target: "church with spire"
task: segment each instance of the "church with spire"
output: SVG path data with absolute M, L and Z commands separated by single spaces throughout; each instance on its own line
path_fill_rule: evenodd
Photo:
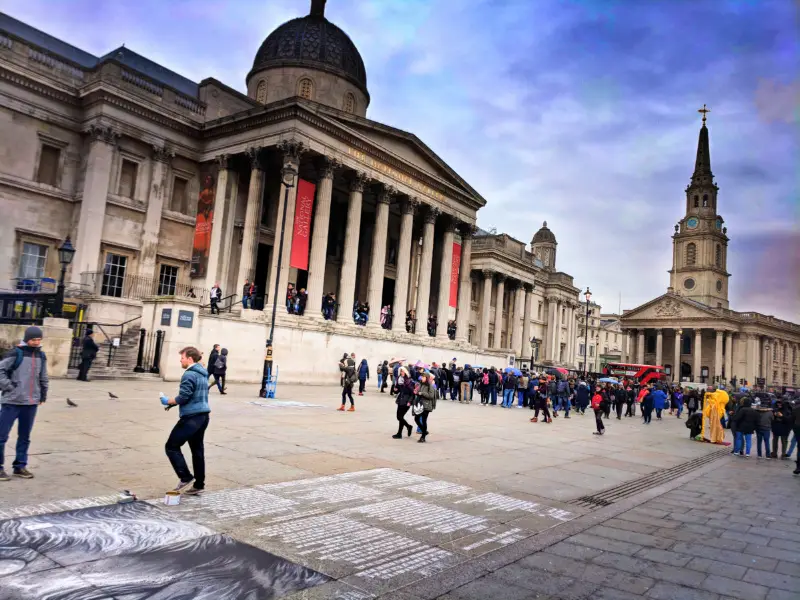
M 669 272 L 669 286 L 666 293 L 634 309 L 624 311 L 620 321 L 628 339 L 623 362 L 664 366 L 671 380 L 733 386 L 745 383 L 767 389 L 796 388 L 800 383 L 800 325 L 756 312 L 738 312 L 730 308 L 727 263 L 729 244 L 728 230 L 720 213 L 718 187 L 712 174 L 709 130 L 707 124 L 708 107 L 701 108 L 702 122 L 698 138 L 694 170 L 685 192 L 685 210 L 672 235 L 672 266 Z

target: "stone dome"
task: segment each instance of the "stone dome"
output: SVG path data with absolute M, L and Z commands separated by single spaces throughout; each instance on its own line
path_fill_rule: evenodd
M 368 97 L 366 71 L 361 55 L 353 42 L 344 31 L 326 19 L 324 15 L 324 0 L 312 0 L 311 11 L 307 16 L 293 19 L 282 24 L 265 39 L 255 56 L 253 67 L 247 77 L 247 82 L 257 72 L 276 67 L 305 67 L 326 71 L 342 77 L 350 81 Z
M 545 221 L 541 229 L 536 232 L 532 240 L 531 244 L 546 243 L 557 243 L 555 236 L 551 230 L 547 226 L 547 222 Z

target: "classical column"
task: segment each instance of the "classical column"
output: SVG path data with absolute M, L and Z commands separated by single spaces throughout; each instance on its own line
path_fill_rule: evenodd
M 482 270 L 483 279 L 483 290 L 481 302 L 481 316 L 480 339 L 480 347 L 485 349 L 489 347 L 488 340 L 489 336 L 490 314 L 491 293 L 493 278 L 493 272 L 489 270 Z
M 221 222 L 223 233 L 220 245 L 220 255 L 218 265 L 218 279 L 221 283 L 224 295 L 236 294 L 240 295 L 243 282 L 230 281 L 232 261 L 233 236 L 236 206 L 238 197 L 239 172 L 229 166 L 228 185 L 225 198 L 225 214 Z
M 338 290 L 339 304 L 337 315 L 337 322 L 344 323 L 353 323 L 353 307 L 354 303 L 359 241 L 363 194 L 364 187 L 368 179 L 367 174 L 360 172 L 356 172 L 350 183 L 350 191 L 343 257 Z
M 224 234 L 225 215 L 227 211 L 227 185 L 230 172 L 229 167 L 229 157 L 226 153 L 216 157 L 218 169 L 213 210 L 212 224 L 206 276 L 205 290 L 209 290 L 217 282 L 222 283 L 220 261 L 224 250 L 222 246 Z M 230 295 L 230 291 L 223 288 L 224 296 Z
M 636 330 L 632 329 L 626 332 L 627 339 L 627 343 L 626 362 L 636 362 L 636 343 L 635 338 Z
M 546 332 L 543 336 L 544 354 L 544 358 L 547 360 L 555 360 L 554 344 L 556 323 L 557 301 L 556 297 L 551 296 L 547 298 L 548 306 L 548 316 Z M 588 348 L 586 351 L 588 357 Z
M 138 275 L 145 279 L 155 280 L 156 275 L 155 271 L 157 255 L 158 239 L 165 196 L 168 190 L 167 177 L 170 161 L 175 155 L 174 151 L 166 147 L 153 145 L 152 172 L 148 198 L 147 212 L 142 233 L 142 243 L 138 271 Z
M 320 178 L 317 189 L 309 263 L 307 298 L 307 310 L 309 315 L 315 318 L 321 318 L 321 309 L 327 257 L 327 247 L 331 209 L 333 184 L 335 171 L 340 165 L 336 160 L 326 157 L 321 160 L 320 169 Z
M 716 331 L 714 364 L 714 378 L 719 377 L 720 382 L 722 378 L 723 354 L 724 331 L 720 330 Z
M 755 385 L 755 381 L 759 374 L 759 339 L 755 334 L 747 333 L 746 336 L 746 369 L 744 377 L 750 386 Z
M 693 376 L 694 381 L 699 381 L 702 373 L 702 329 L 695 329 L 694 353 Z
M 81 284 L 81 272 L 96 272 L 101 268 L 103 261 L 100 255 L 101 240 L 114 151 L 119 135 L 112 127 L 101 125 L 90 125 L 88 132 L 91 139 L 86 166 L 75 245 L 76 250 L 71 267 L 71 281 Z
M 533 285 L 525 283 L 524 286 L 524 309 L 521 344 L 522 344 L 522 350 L 521 354 L 522 358 L 532 360 L 531 333 L 532 301 L 533 303 Z
M 673 373 L 672 378 L 673 382 L 680 382 L 681 362 L 681 330 L 675 330 L 674 341 L 674 352 Z
M 637 364 L 644 364 L 645 360 L 645 330 L 643 329 L 638 330 L 637 349 Z
M 761 350 L 761 357 L 760 376 L 766 380 L 769 378 L 767 373 L 770 367 L 770 363 L 768 361 L 768 338 L 764 337 L 765 338 L 760 338 Z
M 402 204 L 401 208 L 402 216 L 398 252 L 393 311 L 392 330 L 396 332 L 405 332 L 405 324 L 409 283 L 409 273 L 411 265 L 411 256 L 413 221 L 415 209 L 418 203 L 416 199 L 407 199 Z
M 519 308 L 517 304 L 517 293 L 521 285 L 519 281 L 510 279 L 506 287 L 509 295 L 509 300 L 507 314 L 507 347 L 516 353 L 517 335 L 516 324 Z
M 389 205 L 396 192 L 392 186 L 384 186 L 377 196 L 375 224 L 373 234 L 368 286 L 368 298 L 371 317 L 367 323 L 370 328 L 380 328 L 380 313 L 382 306 L 382 298 L 384 279 L 389 217 Z
M 448 324 L 450 291 L 452 268 L 454 233 L 456 228 L 456 224 L 451 218 L 446 225 L 444 235 L 440 271 L 437 318 L 438 324 L 436 337 L 443 340 L 448 339 L 447 328 Z
M 725 339 L 724 373 L 726 380 L 730 381 L 732 377 L 732 370 L 734 350 L 733 346 L 734 338 L 733 340 L 734 332 L 726 332 Z
M 663 367 L 663 332 L 660 328 L 656 330 L 657 335 L 656 344 L 656 359 L 655 364 Z
M 288 285 L 290 256 L 293 235 L 294 217 L 299 176 L 300 159 L 305 150 L 304 144 L 294 140 L 285 140 L 279 144 L 278 149 L 283 153 L 283 167 L 290 165 L 299 172 L 294 179 L 294 186 L 288 190 L 288 202 L 286 202 L 286 216 L 284 234 L 284 243 L 282 249 L 280 273 L 278 270 L 278 257 L 281 253 L 279 248 L 281 231 L 283 220 L 284 203 L 286 194 L 286 187 L 282 182 L 280 188 L 274 229 L 275 233 L 269 284 L 269 305 L 272 306 L 276 280 L 278 284 L 278 306 L 283 305 Z M 346 310 L 351 311 L 352 305 Z
M 245 280 L 253 281 L 255 274 L 255 265 L 257 257 L 263 190 L 264 175 L 259 158 L 261 148 L 250 148 L 247 153 L 251 163 L 251 169 L 246 208 L 241 252 L 237 277 L 237 285 L 243 285 Z
M 523 334 L 523 322 L 525 314 L 526 304 L 526 293 L 522 283 L 518 281 L 517 285 L 514 306 L 513 335 L 513 351 L 517 357 L 522 357 L 524 345 Z
M 468 338 L 469 322 L 471 310 L 471 293 L 472 289 L 471 270 L 471 254 L 472 238 L 474 231 L 474 226 L 469 224 L 462 224 L 461 231 L 462 240 L 458 295 L 457 324 L 456 340 L 463 343 L 467 342 Z
M 497 281 L 498 281 L 496 294 L 495 317 L 495 326 L 493 344 L 493 349 L 498 349 L 502 348 L 501 342 L 502 326 L 503 303 L 505 291 L 505 282 L 506 276 L 503 274 L 497 273 Z
M 432 265 L 435 223 L 440 211 L 431 207 L 424 216 L 423 246 L 419 272 L 419 282 L 416 309 L 417 326 L 416 333 L 421 336 L 428 336 L 427 325 L 429 313 L 430 289 L 430 282 L 432 270 Z

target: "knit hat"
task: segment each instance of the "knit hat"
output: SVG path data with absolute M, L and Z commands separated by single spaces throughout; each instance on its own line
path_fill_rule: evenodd
M 40 327 L 34 326 L 30 326 L 26 328 L 24 333 L 23 342 L 27 343 L 28 342 L 33 339 L 39 338 L 43 338 L 43 333 Z

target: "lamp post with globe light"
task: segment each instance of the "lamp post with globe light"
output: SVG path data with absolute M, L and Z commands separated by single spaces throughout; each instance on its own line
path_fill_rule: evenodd
M 589 329 L 590 301 L 592 295 L 588 286 L 584 294 L 586 302 L 585 329 L 584 365 L 584 379 L 586 379 L 588 372 L 588 356 L 589 352 L 588 347 Z
M 61 267 L 60 277 L 56 293 L 56 304 L 54 308 L 53 315 L 63 318 L 63 309 L 65 289 L 65 276 L 67 267 L 71 264 L 75 253 L 75 249 L 72 244 L 69 235 L 66 238 L 58 249 L 59 260 Z

